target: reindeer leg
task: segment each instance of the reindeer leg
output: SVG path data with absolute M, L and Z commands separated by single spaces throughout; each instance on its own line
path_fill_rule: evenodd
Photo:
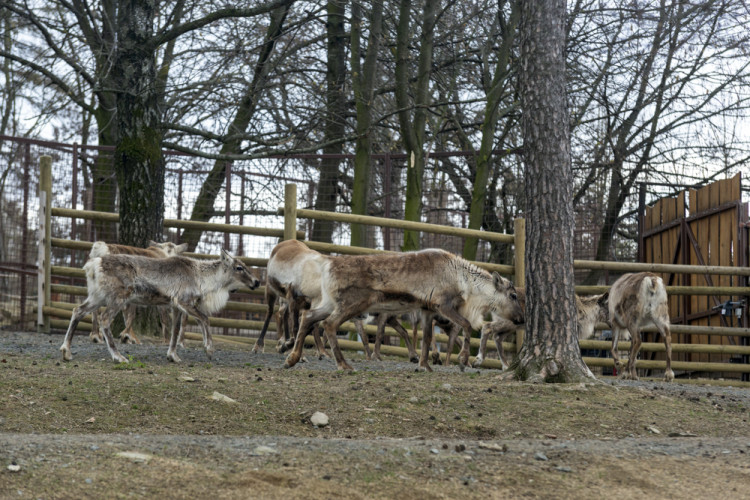
M 92 328 L 91 332 L 89 336 L 91 341 L 94 343 L 103 343 L 104 340 L 99 328 L 98 314 L 98 310 L 94 310 L 91 314 L 92 314 Z
M 87 314 L 96 312 L 100 304 L 87 298 L 85 301 L 74 309 L 68 329 L 65 336 L 64 341 L 60 349 L 64 361 L 70 361 L 72 358 L 71 350 L 70 348 L 73 335 L 76 328 L 81 319 Z M 97 332 L 99 332 L 98 323 L 97 321 Z
M 612 321 L 612 343 L 611 352 L 613 360 L 614 368 L 614 375 L 616 376 L 618 371 L 622 372 L 622 367 L 620 361 L 618 350 L 618 343 L 621 329 Z
M 661 335 L 665 345 L 666 353 L 666 367 L 664 380 L 671 383 L 674 379 L 674 373 L 671 368 L 671 357 L 672 352 L 671 341 L 671 332 L 669 326 L 669 324 L 663 321 L 659 321 L 655 323 Z
M 423 332 L 421 354 L 419 364 L 415 371 L 427 371 L 431 372 L 432 370 L 428 362 L 430 345 L 433 345 L 432 318 L 430 314 L 423 312 L 422 317 Z M 435 352 L 437 352 L 436 345 L 435 347 Z
M 464 342 L 460 353 L 459 354 L 459 366 L 462 372 L 468 363 L 470 351 L 470 341 L 472 329 L 471 325 L 468 320 L 458 313 L 454 307 L 451 304 L 447 303 L 438 308 L 438 313 L 463 329 L 464 335 Z
M 276 298 L 276 295 L 266 283 L 265 299 L 267 304 L 267 310 L 263 326 L 254 346 L 252 350 L 253 353 L 262 353 L 264 349 L 264 339 L 271 319 L 273 315 Z M 281 326 L 279 322 L 277 322 L 277 328 L 281 333 Z
M 472 367 L 479 368 L 482 364 L 484 360 L 486 349 L 487 341 L 491 333 L 491 327 L 489 323 L 483 325 L 481 332 L 480 344 L 479 351 L 473 363 L 472 362 Z
M 455 325 L 451 324 L 450 328 L 447 333 L 448 333 L 449 338 L 446 351 L 445 365 L 450 367 L 450 361 L 453 351 L 454 345 L 459 333 L 459 328 Z
M 395 316 L 391 316 L 387 318 L 386 323 L 397 331 L 403 340 L 407 348 L 409 354 L 409 358 L 412 363 L 416 363 L 419 361 L 419 357 L 417 354 L 413 344 L 411 342 L 408 333 L 401 324 Z
M 169 343 L 169 334 L 171 323 L 171 308 L 164 306 L 157 306 L 157 312 L 158 310 L 160 320 L 162 337 L 165 342 Z
M 123 305 L 121 301 L 115 301 L 115 302 L 107 306 L 101 315 L 100 320 L 102 325 L 102 329 L 105 339 L 107 347 L 114 362 L 121 363 L 128 363 L 128 360 L 117 350 L 117 346 L 112 335 L 110 327 L 112 321 L 116 314 L 121 310 Z
M 346 362 L 340 349 L 337 341 L 336 332 L 339 326 L 348 318 L 353 315 L 350 313 L 343 313 L 339 312 L 338 314 L 329 316 L 322 322 L 324 330 L 337 364 L 338 370 L 346 370 L 353 371 L 353 368 Z
M 516 327 L 512 322 L 504 319 L 500 319 L 490 323 L 493 334 L 497 352 L 498 354 L 498 358 L 501 362 L 502 370 L 508 370 L 509 366 L 506 359 L 502 342 L 509 334 L 515 331 Z
M 133 331 L 133 324 L 136 312 L 136 305 L 130 304 L 124 309 L 123 314 L 125 321 L 125 326 L 124 330 L 120 334 L 120 339 L 121 343 L 128 343 L 141 344 L 140 340 L 138 340 Z
M 372 354 L 369 347 L 369 339 L 368 339 L 364 329 L 363 320 L 359 318 L 355 318 L 357 319 L 353 319 L 357 332 L 362 342 L 366 358 L 368 361 L 372 359 Z M 376 338 L 375 348 L 379 350 L 379 339 L 377 335 Z M 379 321 L 380 324 L 380 318 Z
M 182 320 L 188 316 L 175 306 L 173 309 L 173 315 L 172 330 L 169 341 L 169 345 L 167 355 L 168 360 L 177 363 L 181 362 L 181 360 L 177 353 L 178 340 L 184 332 L 182 330 L 186 322 Z
M 304 345 L 304 340 L 311 330 L 316 327 L 316 323 L 327 317 L 330 313 L 325 309 L 320 308 L 309 310 L 303 314 L 301 322 L 295 338 L 294 345 L 291 352 L 287 355 L 284 366 L 286 368 L 290 368 L 299 362 L 301 358 Z
M 627 367 L 625 374 L 624 373 L 625 378 L 633 380 L 639 380 L 636 367 L 635 366 L 637 358 L 641 345 L 641 335 L 639 330 L 629 327 L 628 329 L 631 336 L 631 345 Z

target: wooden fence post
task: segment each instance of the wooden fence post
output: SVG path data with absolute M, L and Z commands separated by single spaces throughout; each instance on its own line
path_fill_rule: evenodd
M 284 214 L 284 240 L 291 240 L 296 239 L 297 207 L 297 184 L 285 184 L 285 191 Z
M 516 218 L 514 221 L 514 241 L 515 287 L 525 287 L 525 255 L 526 249 L 525 222 L 525 218 Z M 520 352 L 524 337 L 524 329 L 516 329 L 516 355 Z
M 39 197 L 40 201 L 38 244 L 38 294 L 37 331 L 41 333 L 50 333 L 50 318 L 42 312 L 45 306 L 51 305 L 51 214 L 52 182 L 51 167 L 53 159 L 49 156 L 45 155 L 40 157 Z

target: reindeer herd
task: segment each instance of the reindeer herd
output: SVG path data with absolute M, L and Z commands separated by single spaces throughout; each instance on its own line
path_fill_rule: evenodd
M 287 354 L 284 366 L 289 368 L 301 361 L 305 337 L 312 333 L 319 357 L 327 357 L 326 339 L 339 369 L 351 370 L 337 342 L 337 329 L 350 318 L 356 323 L 367 358 L 380 359 L 380 348 L 386 324 L 401 334 L 412 362 L 418 362 L 418 371 L 429 371 L 430 350 L 435 364 L 440 358 L 432 335 L 436 325 L 449 333 L 447 364 L 454 344 L 463 329 L 463 342 L 458 358 L 461 369 L 468 365 L 471 332 L 481 331 L 480 348 L 472 366 L 479 367 L 484 361 L 488 338 L 493 337 L 503 369 L 508 368 L 501 341 L 524 322 L 525 294 L 497 273 L 491 273 L 458 256 L 439 249 L 360 256 L 320 254 L 297 240 L 286 240 L 273 247 L 267 266 L 265 296 L 267 313 L 253 352 L 262 352 L 268 327 L 279 301 L 277 351 Z M 177 346 L 182 346 L 188 314 L 195 318 L 201 329 L 205 353 L 210 360 L 214 349 L 207 318 L 225 307 L 231 292 L 241 287 L 257 288 L 261 281 L 238 259 L 223 250 L 219 260 L 197 260 L 180 255 L 186 246 L 154 242 L 146 249 L 96 242 L 84 267 L 88 291 L 87 299 L 74 309 L 61 349 L 64 361 L 71 361 L 71 340 L 79 321 L 92 312 L 92 341 L 104 341 L 114 361 L 128 363 L 118 350 L 110 328 L 112 320 L 122 309 L 126 322 L 121 341 L 140 343 L 131 330 L 136 306 L 159 306 L 163 334 L 169 343 L 167 358 L 178 363 Z M 654 324 L 665 342 L 667 358 L 665 380 L 673 381 L 667 293 L 661 278 L 648 272 L 623 275 L 606 294 L 577 298 L 579 338 L 593 338 L 595 324 L 608 321 L 613 331 L 612 355 L 617 365 L 621 364 L 616 347 L 620 337 L 633 339 L 623 376 L 637 381 L 635 363 L 641 342 L 641 328 Z M 412 324 L 422 325 L 421 353 L 416 352 L 417 330 L 411 340 L 398 318 L 409 314 Z M 378 325 L 374 350 L 372 354 L 362 324 L 369 315 Z

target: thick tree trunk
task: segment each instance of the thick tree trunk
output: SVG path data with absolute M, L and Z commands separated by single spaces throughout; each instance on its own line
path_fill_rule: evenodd
M 149 240 L 161 241 L 163 237 L 164 191 L 165 164 L 162 151 L 161 117 L 157 85 L 155 51 L 149 42 L 152 34 L 156 4 L 154 0 L 127 0 L 120 5 L 118 48 L 114 66 L 117 72 L 118 88 L 123 90 L 117 94 L 117 118 L 119 137 L 115 150 L 114 165 L 120 192 L 120 221 L 119 242 L 123 244 L 145 247 Z
M 344 28 L 345 10 L 345 2 L 341 0 L 329 0 L 327 8 L 328 13 L 327 28 L 328 35 L 327 54 L 327 66 L 326 115 L 324 137 L 324 141 L 330 145 L 323 148 L 323 154 L 340 155 L 344 148 L 340 143 L 329 144 L 345 135 L 345 126 L 346 96 L 344 92 L 344 87 L 346 75 L 345 44 L 346 33 Z M 315 205 L 315 210 L 335 211 L 338 192 L 339 170 L 340 159 L 334 157 L 321 160 L 318 190 Z M 311 240 L 331 243 L 334 225 L 333 221 L 314 220 Z
M 521 21 L 521 60 L 520 87 L 526 172 L 525 192 L 527 200 L 526 271 L 527 298 L 526 305 L 526 335 L 521 351 L 511 367 L 516 377 L 522 380 L 568 382 L 594 377 L 581 358 L 578 343 L 573 267 L 573 239 L 572 178 L 569 123 L 565 87 L 565 28 L 566 2 L 562 0 L 523 1 Z

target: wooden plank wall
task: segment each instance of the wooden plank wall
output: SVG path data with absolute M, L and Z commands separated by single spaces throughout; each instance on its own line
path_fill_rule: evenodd
M 650 263 L 686 263 L 691 265 L 738 266 L 739 240 L 739 214 L 736 208 L 711 213 L 702 214 L 725 204 L 741 200 L 741 178 L 739 174 L 730 179 L 720 180 L 697 190 L 688 191 L 689 209 L 685 214 L 685 191 L 675 197 L 659 199 L 654 206 L 646 208 L 644 226 L 647 231 L 685 217 L 694 218 L 687 223 L 696 239 L 702 262 L 689 239 L 681 243 L 675 259 L 675 249 L 680 242 L 681 226 L 663 230 L 644 239 L 644 260 Z M 712 311 L 717 304 L 731 299 L 727 296 L 715 297 L 691 296 L 685 300 L 680 297 L 670 297 L 670 315 L 675 322 L 686 314 L 689 318 Z M 673 335 L 673 342 L 703 344 L 731 344 L 731 338 L 705 335 Z M 674 360 L 708 362 L 729 362 L 729 356 L 721 355 L 675 353 Z M 674 285 L 705 286 L 709 284 L 705 275 L 677 275 L 673 281 Z M 710 316 L 688 319 L 687 324 L 699 326 L 723 326 L 722 320 L 717 313 Z M 710 279 L 714 286 L 741 286 L 737 277 L 712 275 Z M 665 273 L 662 278 L 667 282 L 669 276 Z M 650 341 L 659 341 L 657 337 Z

